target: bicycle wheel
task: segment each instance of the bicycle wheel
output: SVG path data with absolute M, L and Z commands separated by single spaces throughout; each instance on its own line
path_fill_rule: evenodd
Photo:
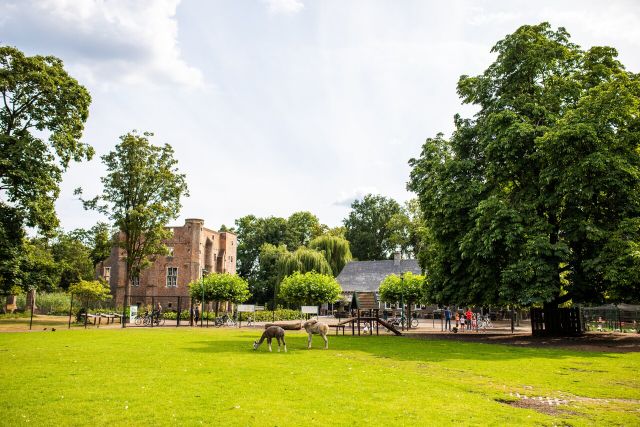
M 138 326 L 142 324 L 142 319 L 143 321 L 142 317 L 138 316 L 136 316 L 135 321 L 135 325 L 139 325 Z
M 164 315 L 164 314 L 160 317 L 159 321 L 159 325 L 162 326 L 165 324 L 166 319 Z
M 419 323 L 418 319 L 415 318 L 411 320 L 411 327 L 413 328 L 417 328 L 419 324 Z
M 151 324 L 151 318 L 149 316 L 145 316 L 143 319 L 142 324 L 143 322 L 143 326 L 150 326 Z

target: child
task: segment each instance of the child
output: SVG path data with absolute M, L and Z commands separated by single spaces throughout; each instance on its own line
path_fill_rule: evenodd
M 457 328 L 459 327 L 460 317 L 459 313 L 457 312 L 456 311 L 455 318 L 455 327 Z
M 464 315 L 460 317 L 460 329 L 463 333 L 465 329 L 465 317 Z

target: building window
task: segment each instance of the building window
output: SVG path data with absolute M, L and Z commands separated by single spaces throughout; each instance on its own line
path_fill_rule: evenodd
M 109 283 L 110 283 L 110 277 L 111 267 L 104 267 L 103 276 L 106 282 Z
M 233 263 L 233 256 L 230 256 L 229 259 L 230 262 Z
M 174 248 L 172 247 L 167 247 L 168 252 L 167 255 L 169 257 L 173 257 L 174 255 Z
M 177 282 L 178 268 L 176 267 L 168 267 L 167 269 L 166 282 L 166 286 L 169 287 L 177 287 Z
M 133 277 L 131 282 L 133 287 L 139 287 L 140 283 L 140 279 L 139 276 L 137 277 Z

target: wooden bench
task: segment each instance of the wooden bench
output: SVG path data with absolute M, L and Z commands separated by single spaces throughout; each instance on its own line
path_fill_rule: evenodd
M 331 328 L 335 328 L 336 332 L 335 335 L 339 335 L 338 334 L 339 329 L 342 329 L 342 335 L 345 335 L 345 325 L 343 324 L 337 324 L 333 325 L 327 325 Z
M 86 322 L 87 323 L 91 323 L 91 319 L 93 319 L 93 325 L 96 325 L 96 320 L 98 325 L 98 327 L 101 323 L 101 317 L 100 315 L 96 315 L 83 313 L 79 316 L 82 318 L 85 318 Z
M 115 319 L 119 319 L 121 324 L 122 320 L 121 315 L 114 314 L 100 313 L 99 312 L 99 316 L 107 319 L 107 325 L 110 323 L 115 323 Z

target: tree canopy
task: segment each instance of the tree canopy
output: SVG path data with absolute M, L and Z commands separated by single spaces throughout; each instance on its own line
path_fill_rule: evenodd
M 38 228 L 45 232 L 53 231 L 58 225 L 54 204 L 58 196 L 62 174 L 71 160 L 78 161 L 92 158 L 93 150 L 89 145 L 80 142 L 91 99 L 87 90 L 65 71 L 61 60 L 52 56 L 26 56 L 14 47 L 0 46 L 0 90 L 3 102 L 0 108 L 0 149 L 2 156 L 0 163 L 0 188 L 6 196 L 1 202 L 22 212 L 26 225 Z M 43 134 L 48 136 L 48 142 L 42 139 Z
M 395 250 L 394 244 L 390 239 L 391 233 L 388 227 L 388 223 L 394 215 L 401 213 L 401 208 L 395 200 L 381 196 L 368 194 L 361 200 L 355 200 L 351 206 L 351 211 L 344 221 L 344 225 L 346 229 L 345 236 L 350 243 L 350 251 L 357 260 L 374 260 L 387 259 Z
M 409 189 L 418 194 L 427 227 L 424 266 L 429 273 L 428 279 L 431 296 L 435 302 L 491 304 L 515 303 L 525 305 L 540 303 L 626 301 L 640 296 L 639 258 L 637 248 L 640 235 L 640 76 L 624 69 L 612 47 L 593 47 L 585 51 L 570 42 L 569 34 L 562 28 L 554 30 L 545 24 L 523 26 L 497 43 L 493 49 L 498 57 L 483 74 L 473 77 L 461 76 L 457 91 L 465 103 L 476 105 L 479 110 L 472 120 L 455 116 L 455 131 L 448 140 L 441 134 L 425 141 L 420 158 L 410 160 L 412 168 Z
M 323 253 L 303 247 L 299 247 L 295 252 L 286 252 L 280 256 L 277 263 L 279 278 L 281 280 L 286 276 L 290 275 L 294 272 L 302 272 L 302 273 L 314 271 L 323 274 L 332 275 L 332 270 Z
M 313 271 L 304 273 L 297 271 L 292 274 L 284 278 L 280 286 L 279 297 L 291 304 L 302 305 L 315 305 L 323 303 L 332 303 L 339 300 L 342 290 L 337 281 L 330 275 L 318 273 Z
M 352 258 L 349 242 L 343 238 L 330 235 L 322 235 L 312 240 L 309 244 L 309 248 L 322 253 L 330 267 L 333 275 L 335 278 L 339 274 L 344 267 Z
M 65 71 L 61 60 L 52 56 L 27 56 L 16 48 L 0 45 L 0 93 L 2 97 L 0 108 L 0 191 L 3 195 L 0 204 L 0 291 L 6 291 L 15 285 L 20 285 L 20 275 L 21 255 L 27 250 L 23 245 L 23 226 L 33 227 L 48 236 L 53 235 L 58 223 L 54 204 L 60 192 L 59 186 L 64 172 L 71 161 L 81 161 L 92 157 L 94 149 L 80 141 L 88 115 L 91 98 L 87 90 Z
M 380 283 L 379 292 L 381 300 L 390 303 L 403 303 L 407 305 L 408 311 L 407 317 L 411 319 L 411 306 L 425 300 L 425 276 L 421 275 L 416 275 L 411 272 L 407 272 L 400 276 L 393 274 L 388 276 Z M 410 322 L 407 322 L 407 327 L 410 327 Z
M 258 275 L 260 250 L 263 244 L 280 245 L 285 245 L 289 251 L 294 251 L 300 247 L 305 246 L 314 238 L 322 234 L 328 228 L 319 222 L 318 218 L 309 212 L 294 212 L 289 218 L 271 217 L 260 218 L 253 215 L 247 215 L 236 220 L 236 232 L 238 239 L 237 259 L 238 263 L 238 274 L 249 280 Z
M 226 273 L 210 273 L 201 279 L 194 281 L 189 284 L 189 288 L 190 296 L 197 300 L 202 301 L 204 292 L 204 302 L 209 301 L 229 301 L 235 303 L 240 303 L 249 299 L 251 295 L 248 288 L 248 283 L 242 278 L 234 274 Z M 216 303 L 216 312 L 218 307 Z
M 97 280 L 91 281 L 82 280 L 68 287 L 68 293 L 80 298 L 85 304 L 91 301 L 96 301 L 109 299 L 111 296 L 109 287 L 102 282 Z
M 178 217 L 181 206 L 180 199 L 188 194 L 185 175 L 179 173 L 171 145 L 153 146 L 148 139 L 154 134 L 145 132 L 141 135 L 134 131 L 120 137 L 120 142 L 113 151 L 101 157 L 107 168 L 107 175 L 101 178 L 104 187 L 102 195 L 84 202 L 87 208 L 95 209 L 109 217 L 121 232 L 118 243 L 125 251 L 127 286 L 127 295 L 131 283 L 150 263 L 154 256 L 166 253 L 166 247 L 162 241 L 170 237 L 170 231 L 164 227 L 171 220 Z

